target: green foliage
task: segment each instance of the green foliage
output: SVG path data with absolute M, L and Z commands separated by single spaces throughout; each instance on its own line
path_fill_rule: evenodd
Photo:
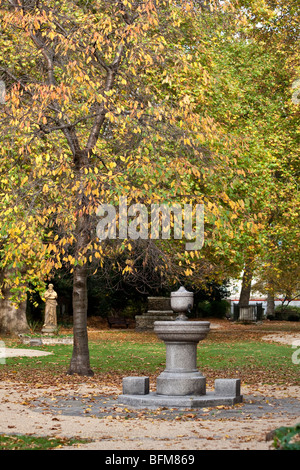
M 207 301 L 198 302 L 197 313 L 200 317 L 207 317 L 224 318 L 228 312 L 229 307 L 230 307 L 229 303 L 225 300 L 216 301 L 218 300 L 209 301 L 205 300 Z
M 278 450 L 300 450 L 300 423 L 296 425 L 291 427 L 280 427 L 274 431 L 274 437 L 273 446 Z

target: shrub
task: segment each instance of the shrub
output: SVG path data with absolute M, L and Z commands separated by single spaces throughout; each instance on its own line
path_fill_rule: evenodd
M 275 309 L 275 319 L 278 320 L 299 321 L 300 319 L 300 307 L 295 306 L 291 306 L 287 305 L 289 306 L 277 306 Z
M 280 427 L 274 431 L 274 435 L 273 446 L 278 450 L 300 450 L 300 422 L 298 424 L 292 427 Z
M 197 313 L 199 317 L 212 317 L 221 318 L 225 317 L 228 312 L 230 305 L 226 300 L 214 301 L 209 302 L 208 300 L 200 302 L 199 301 L 198 306 Z
M 197 315 L 200 317 L 207 317 L 211 316 L 211 305 L 209 301 L 205 300 L 198 303 L 197 310 Z

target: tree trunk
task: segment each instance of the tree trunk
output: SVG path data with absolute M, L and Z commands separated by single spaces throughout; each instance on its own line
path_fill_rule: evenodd
M 274 316 L 275 312 L 275 304 L 274 295 L 273 293 L 269 291 L 267 295 L 267 303 L 266 314 L 267 316 L 271 315 Z
M 70 366 L 67 374 L 75 374 L 87 376 L 93 376 L 93 372 L 90 367 L 89 349 L 88 345 L 87 322 L 87 271 L 85 266 L 78 266 L 74 268 L 73 287 L 73 332 L 74 336 L 73 351 Z
M 252 274 L 253 276 L 252 269 L 248 266 L 246 264 L 245 269 L 243 275 L 242 286 L 240 294 L 239 303 L 240 306 L 248 306 L 249 304 L 250 296 L 251 292 L 251 288 Z
M 21 302 L 18 307 L 14 305 L 9 298 L 9 294 L 6 292 L 3 299 L 0 299 L 0 333 L 7 334 L 17 335 L 23 333 L 28 333 L 30 330 L 27 322 L 26 315 L 26 308 L 27 302 L 25 301 Z
M 86 376 L 94 376 L 93 372 L 90 367 L 89 348 L 88 344 L 87 321 L 87 308 L 88 304 L 87 281 L 87 269 L 86 265 L 77 264 L 74 268 L 73 281 L 73 294 L 72 298 L 73 302 L 73 351 L 68 374 L 75 374 Z M 82 211 L 83 215 L 79 216 L 76 229 L 77 239 L 75 250 L 75 256 L 79 257 L 83 249 L 87 246 L 89 239 L 90 222 L 88 213 L 84 213 L 86 202 L 83 192 L 83 186 L 78 194 L 78 201 Z M 74 163 L 80 179 L 80 173 L 87 163 L 87 152 L 78 151 L 74 158 Z

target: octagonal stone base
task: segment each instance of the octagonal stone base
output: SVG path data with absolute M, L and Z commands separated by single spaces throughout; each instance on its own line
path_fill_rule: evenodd
M 230 406 L 243 401 L 243 396 L 227 396 L 217 395 L 213 392 L 208 392 L 204 395 L 200 396 L 173 396 L 159 395 L 156 393 L 152 392 L 146 395 L 120 395 L 118 398 L 118 403 L 123 405 L 132 406 L 136 408 L 158 408 L 162 407 L 179 408 L 199 408 L 213 406 Z
M 149 393 L 149 377 L 127 377 L 123 379 L 123 394 L 118 397 L 118 403 L 138 408 L 157 408 L 161 407 L 190 408 L 199 408 L 211 406 L 221 406 L 219 405 L 230 406 L 243 402 L 243 397 L 240 393 L 240 379 L 215 379 L 215 390 L 206 392 L 205 387 L 205 377 L 202 377 L 202 387 L 204 387 L 204 394 L 200 395 L 190 394 L 192 395 L 175 395 L 171 393 L 170 395 L 163 395 L 153 392 Z

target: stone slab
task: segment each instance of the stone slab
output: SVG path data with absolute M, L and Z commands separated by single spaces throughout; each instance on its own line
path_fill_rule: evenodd
M 172 315 L 165 314 L 165 312 L 164 311 L 162 315 L 157 315 L 153 312 L 150 316 L 146 313 L 142 315 L 135 316 L 136 326 L 136 330 L 138 331 L 149 330 L 153 331 L 154 327 L 154 322 L 157 321 L 175 321 L 176 317 L 172 311 Z
M 20 341 L 24 344 L 37 345 L 45 345 L 66 344 L 73 344 L 73 337 L 64 337 L 64 338 L 44 336 L 33 338 L 27 336 L 19 335 L 19 337 Z
M 240 394 L 240 379 L 216 379 L 215 382 L 215 391 L 216 395 L 231 396 L 239 396 Z
M 170 297 L 148 297 L 148 310 L 160 311 L 161 310 L 165 311 L 166 310 L 172 310 L 171 307 L 171 301 Z
M 159 395 L 156 393 L 152 392 L 147 395 L 127 395 L 123 394 L 118 397 L 118 403 L 136 408 L 158 408 L 162 407 L 175 408 L 200 408 L 214 406 L 231 406 L 237 403 L 241 403 L 244 397 L 240 396 L 225 396 L 217 395 L 213 392 L 207 392 L 206 395 L 198 396 L 169 396 Z
M 131 377 L 124 377 L 123 380 L 123 394 L 126 395 L 126 394 L 133 395 L 144 395 L 149 393 L 149 377 L 144 377 L 146 376 L 140 377 L 133 376 Z
M 55 334 L 57 331 L 57 326 L 47 326 L 42 328 L 42 334 L 47 335 Z

